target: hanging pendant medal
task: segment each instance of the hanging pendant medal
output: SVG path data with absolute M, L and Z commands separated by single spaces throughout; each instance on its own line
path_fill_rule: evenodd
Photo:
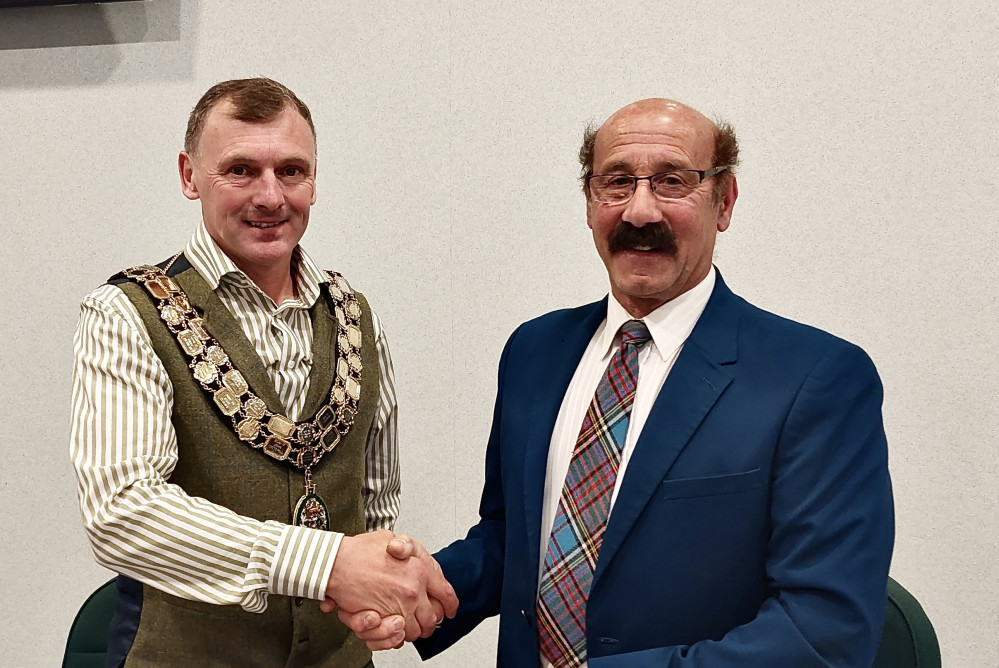
M 294 512 L 294 525 L 325 531 L 330 531 L 329 513 L 326 505 L 322 498 L 315 492 L 315 486 L 312 482 L 311 475 L 311 468 L 306 468 L 305 473 L 305 493 L 296 504 Z

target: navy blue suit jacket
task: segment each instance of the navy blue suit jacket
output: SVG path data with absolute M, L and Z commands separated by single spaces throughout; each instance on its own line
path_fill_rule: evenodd
M 893 510 L 881 411 L 882 387 L 872 362 L 860 348 L 826 333 L 764 312 L 731 293 L 719 276 L 713 294 L 665 382 L 634 450 L 608 523 L 585 615 L 590 668 L 747 668 L 870 667 L 878 644 L 886 603 L 886 583 L 893 541 Z M 606 300 L 574 309 L 553 312 L 520 326 L 503 351 L 478 524 L 466 536 L 435 555 L 460 599 L 458 615 L 416 646 L 425 659 L 447 648 L 488 617 L 500 613 L 498 667 L 533 667 L 539 664 L 535 610 L 538 582 L 541 512 L 550 439 L 563 396 L 586 346 L 606 314 Z

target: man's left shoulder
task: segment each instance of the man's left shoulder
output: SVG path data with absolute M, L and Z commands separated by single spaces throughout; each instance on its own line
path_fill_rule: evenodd
M 739 353 L 760 354 L 781 359 L 786 364 L 800 363 L 810 366 L 825 358 L 832 356 L 855 360 L 862 364 L 874 366 L 868 355 L 860 346 L 826 330 L 768 311 L 738 297 L 741 302 L 739 324 Z

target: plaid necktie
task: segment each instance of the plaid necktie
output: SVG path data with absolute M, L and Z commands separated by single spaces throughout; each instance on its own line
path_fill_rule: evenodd
M 547 548 L 540 584 L 537 611 L 541 652 L 556 668 L 576 668 L 586 661 L 585 608 L 610 508 L 610 504 L 628 428 L 638 378 L 638 348 L 652 337 L 643 322 L 631 319 L 622 326 L 620 347 L 613 356 L 588 408 L 573 452 Z

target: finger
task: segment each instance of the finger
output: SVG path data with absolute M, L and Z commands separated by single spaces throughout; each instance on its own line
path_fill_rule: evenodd
M 401 632 L 389 639 L 376 641 L 366 641 L 367 648 L 372 651 L 377 651 L 401 648 L 405 642 L 404 638 L 404 634 Z
M 405 620 L 405 633 L 404 640 L 411 642 L 422 636 L 422 627 L 415 614 Z
M 386 547 L 388 554 L 394 558 L 400 560 L 405 560 L 414 555 L 416 548 L 413 541 L 407 536 L 400 535 L 389 541 Z
M 386 647 L 394 646 L 396 644 L 405 640 L 405 621 L 403 617 L 399 615 L 391 615 L 381 620 L 379 624 L 369 629 L 356 634 L 360 639 L 366 642 L 390 642 Z
M 319 606 L 322 612 L 326 613 L 330 613 L 337 609 L 337 605 L 335 601 L 327 597 L 320 601 Z
M 458 606 L 458 600 L 454 589 L 444 576 L 438 564 L 431 556 L 426 557 L 436 566 L 429 575 L 426 588 L 428 596 L 438 600 L 442 606 L 444 612 L 448 618 L 453 618 L 457 612 Z
M 402 624 L 397 627 L 392 617 L 388 618 L 389 622 L 380 633 L 376 633 L 386 622 L 374 611 L 360 611 L 352 613 L 340 609 L 337 614 L 340 621 L 349 628 L 363 640 L 371 639 L 380 640 L 398 633 L 402 629 Z
M 430 603 L 433 609 L 436 621 L 435 626 L 440 624 L 444 620 L 445 616 L 442 605 L 437 599 L 431 598 Z
M 419 625 L 420 632 L 418 637 L 428 637 L 433 634 L 440 619 L 438 613 L 429 599 L 424 598 L 417 606 L 414 612 L 414 615 Z M 407 640 L 411 640 L 407 636 Z
M 421 625 L 421 637 L 426 638 L 433 634 L 445 618 L 443 607 L 437 599 L 429 598 L 430 614 L 430 621 L 424 621 Z

